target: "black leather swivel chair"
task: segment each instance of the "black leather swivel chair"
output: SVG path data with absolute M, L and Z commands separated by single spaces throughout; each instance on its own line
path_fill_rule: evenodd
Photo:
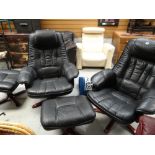
M 129 124 L 135 121 L 138 121 L 139 116 L 145 114 L 155 114 L 155 41 L 146 39 L 136 39 L 128 42 L 124 50 L 122 55 L 116 65 L 111 69 L 104 70 L 98 73 L 91 78 L 93 85 L 93 91 L 88 91 L 88 97 L 93 104 L 97 107 L 100 112 L 104 113 L 109 116 L 112 120 L 105 129 L 105 132 L 108 133 L 112 126 L 115 121 L 121 124 L 127 125 L 128 129 L 133 129 Z
M 53 98 L 57 96 L 63 95 L 71 93 L 74 86 L 74 80 L 78 75 L 78 71 L 74 65 L 68 61 L 68 58 L 66 54 L 66 50 L 64 44 L 63 38 L 61 33 L 50 30 L 39 30 L 31 34 L 29 40 L 29 55 L 28 66 L 22 69 L 19 76 L 18 81 L 20 83 L 25 84 L 27 90 L 28 96 L 35 98 Z M 42 104 L 40 103 L 33 105 L 33 109 L 34 108 L 38 106 Z

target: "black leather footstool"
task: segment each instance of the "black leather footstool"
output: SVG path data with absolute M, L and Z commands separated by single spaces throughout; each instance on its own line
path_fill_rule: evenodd
M 19 71 L 15 70 L 9 70 L 4 69 L 0 70 L 0 92 L 5 93 L 6 93 L 7 96 L 5 97 L 7 98 L 1 101 L 0 100 L 0 104 L 8 101 L 8 99 L 11 99 L 16 105 L 17 106 L 21 105 L 20 104 L 16 99 L 16 96 L 24 92 L 25 92 L 25 90 L 16 94 L 13 94 L 13 91 L 17 88 L 18 84 L 17 80 L 18 80 Z
M 71 130 L 76 126 L 77 126 L 89 123 L 93 121 L 94 121 L 96 115 L 91 104 L 86 97 L 87 96 L 72 96 L 70 97 L 62 97 L 54 99 L 50 99 L 43 102 L 41 109 L 41 123 L 44 128 L 44 129 L 48 130 L 57 129 L 64 129 L 65 132 L 72 132 L 72 134 L 75 134 L 74 130 Z

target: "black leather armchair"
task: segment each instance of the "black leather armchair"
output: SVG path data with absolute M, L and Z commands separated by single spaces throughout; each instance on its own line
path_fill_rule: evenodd
M 71 92 L 74 86 L 74 80 L 78 75 L 78 71 L 74 65 L 68 61 L 68 58 L 66 54 L 66 50 L 64 44 L 63 38 L 61 33 L 50 30 L 39 30 L 34 33 L 31 34 L 29 40 L 29 55 L 28 66 L 22 69 L 19 76 L 18 81 L 21 84 L 25 84 L 27 90 L 28 96 L 36 98 L 45 98 L 43 97 L 52 98 L 58 96 L 67 94 Z M 42 103 L 38 103 L 32 107 L 36 107 L 40 105 Z
M 107 114 L 112 120 L 105 129 L 105 132 L 109 132 L 112 126 L 115 121 L 122 124 L 126 125 L 131 132 L 132 127 L 129 124 L 135 121 L 138 121 L 139 116 L 146 114 L 155 114 L 155 41 L 146 39 L 136 39 L 130 41 L 125 48 L 122 55 L 116 65 L 110 70 L 104 70 L 98 73 L 91 78 L 93 85 L 93 90 L 88 92 L 88 97 L 93 104 L 97 107 L 100 112 Z

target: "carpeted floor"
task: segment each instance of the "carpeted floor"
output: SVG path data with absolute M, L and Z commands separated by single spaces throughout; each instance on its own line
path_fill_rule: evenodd
M 55 135 L 63 133 L 60 131 L 62 130 L 56 130 L 48 131 L 44 130 L 40 123 L 40 107 L 35 109 L 32 109 L 32 105 L 40 100 L 36 99 L 33 99 L 26 96 L 28 95 L 24 94 L 20 96 L 19 95 L 18 99 L 21 103 L 21 105 L 19 108 L 15 107 L 14 103 L 8 102 L 0 105 L 0 113 L 3 112 L 7 113 L 6 114 L 5 116 L 0 116 L 0 122 L 1 120 L 5 121 L 16 122 L 21 123 L 29 127 L 33 130 L 34 130 L 36 134 L 43 135 Z M 105 127 L 110 120 L 106 115 L 101 114 L 97 113 L 97 115 L 96 119 L 93 123 L 77 127 L 76 126 L 76 130 L 82 134 L 93 135 L 103 135 L 104 133 L 103 131 Z M 126 135 L 131 134 L 126 130 L 124 129 L 125 127 L 118 125 L 120 124 L 115 124 L 110 133 L 108 134 L 115 135 Z M 98 69 L 83 69 L 82 71 L 81 69 L 79 76 L 91 77 L 94 74 L 100 70 Z M 78 78 L 76 78 L 75 81 L 75 86 L 73 92 L 68 96 L 75 96 L 79 95 L 78 82 Z M 14 91 L 18 91 L 19 89 L 23 89 L 25 88 L 21 85 Z M 136 122 L 132 125 L 136 126 Z

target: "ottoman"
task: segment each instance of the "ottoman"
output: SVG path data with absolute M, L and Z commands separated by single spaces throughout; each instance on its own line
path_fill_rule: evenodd
M 18 80 L 19 71 L 13 70 L 9 70 L 4 69 L 0 70 L 0 93 L 3 97 L 4 95 L 4 97 L 0 99 L 0 103 L 3 103 L 8 101 L 8 99 L 10 99 L 17 105 L 15 106 L 19 106 L 21 104 L 16 100 L 16 96 L 24 92 L 25 92 L 25 90 L 20 92 L 16 94 L 13 94 L 13 91 L 17 88 L 18 84 L 17 80 Z
M 91 104 L 87 98 L 86 96 L 81 96 L 83 95 L 79 96 L 61 97 L 60 98 L 52 99 L 47 100 L 43 102 L 41 109 L 41 123 L 44 129 L 48 130 L 57 129 L 61 129 L 59 128 L 65 129 L 70 128 L 70 129 L 80 125 L 86 124 L 91 122 L 94 121 L 96 115 Z

